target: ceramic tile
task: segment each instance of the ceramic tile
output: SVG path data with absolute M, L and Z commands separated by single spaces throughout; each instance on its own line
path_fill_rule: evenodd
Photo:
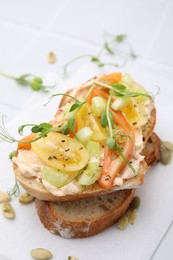
M 118 34 L 127 33 L 129 37 L 129 40 L 136 51 L 136 52 L 141 54 L 152 37 L 153 33 L 156 29 L 159 20 L 160 20 L 167 1 L 155 1 L 157 0 L 149 1 L 150 0 L 145 1 L 131 0 L 133 1 L 121 0 L 114 0 L 102 1 L 96 0 L 80 1 L 74 0 L 69 3 L 68 9 L 65 10 L 59 15 L 54 23 L 49 29 L 55 32 L 65 34 L 74 37 L 79 38 L 85 41 L 100 44 L 103 42 L 103 33 L 107 31 L 113 34 Z
M 0 66 L 1 70 L 12 63 L 17 58 L 20 53 L 25 47 L 33 38 L 35 34 L 24 30 L 22 29 L 17 29 L 12 26 L 1 23 L 0 24 L 0 38 L 1 36 L 0 45 Z M 1 7 L 0 9 L 1 11 Z
M 6 124 L 7 123 L 8 123 L 12 121 L 18 112 L 18 110 L 14 108 L 10 107 L 7 105 L 0 104 L 0 123 L 3 116 Z
M 172 28 L 173 20 L 173 3 L 171 0 L 170 3 L 167 9 L 167 12 L 165 13 L 161 28 L 156 36 L 152 46 L 150 46 L 150 50 L 147 56 L 147 58 L 148 58 L 156 62 L 157 62 L 168 65 L 173 66 L 173 54 L 172 50 L 173 42 L 173 32 Z
M 60 0 L 51 0 L 51 2 L 48 0 L 26 1 L 16 0 L 11 1 L 9 0 L 5 0 L 7 1 L 0 0 L 0 19 L 23 25 L 27 25 L 31 26 L 35 28 L 41 28 L 52 19 L 53 16 L 60 11 L 66 1 Z
M 172 223 L 169 228 L 160 244 L 155 253 L 153 256 L 152 260 L 160 260 L 165 259 L 169 260 L 173 259 L 172 243 L 173 229 L 173 223 Z

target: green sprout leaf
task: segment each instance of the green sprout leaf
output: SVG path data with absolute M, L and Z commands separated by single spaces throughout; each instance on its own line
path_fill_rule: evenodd
M 108 124 L 107 120 L 106 111 L 103 111 L 101 115 L 100 122 L 102 127 L 105 128 L 106 128 Z
M 74 118 L 70 118 L 68 121 L 68 126 L 73 133 L 75 129 L 75 119 Z
M 15 77 L 11 75 L 1 72 L 0 71 L 0 75 L 5 77 L 11 79 L 15 80 L 17 83 L 23 86 L 27 86 L 31 88 L 34 91 L 42 91 L 46 92 L 50 87 L 44 86 L 43 84 L 43 80 L 41 78 L 28 73 L 26 74 L 24 74 L 18 77 Z
M 78 101 L 76 101 L 71 107 L 69 111 L 70 112 L 74 111 L 75 110 L 80 107 L 82 103 Z
M 99 58 L 94 56 L 91 58 L 92 63 L 93 62 L 100 62 Z
M 111 49 L 108 42 L 107 43 L 106 41 L 104 46 L 107 51 L 112 55 L 114 54 L 113 50 Z
M 28 84 L 28 80 L 26 79 L 31 75 L 29 74 L 25 74 L 17 78 L 16 79 L 16 80 L 19 84 L 24 85 Z
M 66 126 L 65 124 L 61 132 L 62 134 L 67 135 L 69 134 L 69 127 L 67 123 Z
M 116 90 L 121 91 L 125 91 L 126 90 L 126 86 L 122 84 L 112 84 L 111 86 Z
M 122 42 L 126 39 L 127 35 L 125 34 L 119 34 L 121 35 L 116 35 L 115 37 L 115 41 L 118 42 Z
M 116 142 L 113 138 L 109 136 L 109 137 L 106 138 L 106 143 L 110 150 L 111 148 L 111 150 L 114 149 L 116 146 Z

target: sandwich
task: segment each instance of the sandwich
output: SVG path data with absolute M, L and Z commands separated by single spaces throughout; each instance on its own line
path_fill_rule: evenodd
M 19 141 L 17 154 L 13 157 L 13 169 L 18 180 L 25 190 L 36 198 L 35 202 L 38 215 L 44 226 L 52 232 L 66 238 L 85 237 L 99 233 L 112 224 L 127 210 L 134 197 L 135 191 L 144 181 L 145 175 L 151 164 L 159 160 L 159 138 L 153 132 L 156 121 L 156 111 L 153 98 L 143 87 L 133 80 L 129 74 L 113 73 L 112 74 L 96 76 L 79 87 L 71 89 L 63 95 L 54 119 L 50 122 L 32 126 L 30 135 Z

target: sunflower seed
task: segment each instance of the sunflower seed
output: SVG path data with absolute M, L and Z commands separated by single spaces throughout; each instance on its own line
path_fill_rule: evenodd
M 68 260 L 79 260 L 79 258 L 75 256 L 68 256 Z
M 138 209 L 140 205 L 140 198 L 137 196 L 135 196 L 132 201 L 130 205 L 130 209 Z
M 54 63 L 56 62 L 56 57 L 55 53 L 51 52 L 48 54 L 48 62 L 53 64 Z
M 28 193 L 26 192 L 22 194 L 21 194 L 19 198 L 19 202 L 23 204 L 27 204 L 32 202 L 33 200 L 34 202 L 35 197 L 34 197 Z
M 6 192 L 0 191 L 0 203 L 5 202 L 9 202 L 11 199 L 10 195 Z
M 125 214 L 120 218 L 119 219 L 116 224 L 117 227 L 122 230 L 126 228 L 128 224 L 128 218 L 127 214 Z
M 9 202 L 3 202 L 2 205 L 2 213 L 6 218 L 10 219 L 14 219 L 15 215 L 14 209 L 13 208 Z
M 46 259 L 50 259 L 52 258 L 52 254 L 49 250 L 42 248 L 35 248 L 37 249 L 33 249 L 31 252 L 31 256 L 35 259 L 42 260 Z
M 161 150 L 160 159 L 161 163 L 165 165 L 167 165 L 171 162 L 172 158 L 172 152 L 171 151 L 166 149 L 167 150 Z
M 127 212 L 128 220 L 130 224 L 134 224 L 136 220 L 136 209 L 131 210 L 133 209 L 129 209 Z
M 172 143 L 168 141 L 163 141 L 161 145 L 162 145 L 168 150 L 172 152 L 173 152 L 173 143 Z

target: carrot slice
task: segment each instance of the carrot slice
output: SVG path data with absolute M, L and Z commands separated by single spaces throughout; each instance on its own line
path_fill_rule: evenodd
M 18 149 L 23 149 L 30 150 L 31 148 L 31 142 L 36 136 L 36 134 L 31 134 L 21 139 L 18 143 Z
M 99 81 L 103 81 L 107 84 L 112 84 L 119 83 L 122 78 L 122 73 L 120 72 L 116 72 L 118 73 L 112 73 L 107 75 L 103 75 L 99 80 Z
M 108 153 L 106 149 L 104 155 L 104 161 L 102 170 L 101 175 L 98 181 L 100 186 L 103 188 L 108 189 L 112 187 L 113 185 L 114 180 L 117 176 L 124 169 L 127 164 L 125 160 L 119 155 L 117 158 L 113 158 L 113 154 L 116 154 L 117 151 L 111 151 L 111 153 Z M 115 124 L 118 125 L 122 128 L 123 128 L 123 133 L 129 135 L 130 138 L 128 138 L 123 148 L 123 154 L 125 158 L 129 161 L 131 158 L 133 154 L 134 148 L 134 131 L 133 129 L 128 123 L 121 112 L 116 112 L 112 111 L 113 116 Z
M 93 97 L 98 96 L 99 96 L 106 99 L 107 100 L 109 96 L 108 92 L 104 89 L 102 89 L 98 88 L 100 89 L 97 88 L 93 89 L 93 90 L 89 96 L 87 101 L 89 105 L 90 104 L 91 105 Z

